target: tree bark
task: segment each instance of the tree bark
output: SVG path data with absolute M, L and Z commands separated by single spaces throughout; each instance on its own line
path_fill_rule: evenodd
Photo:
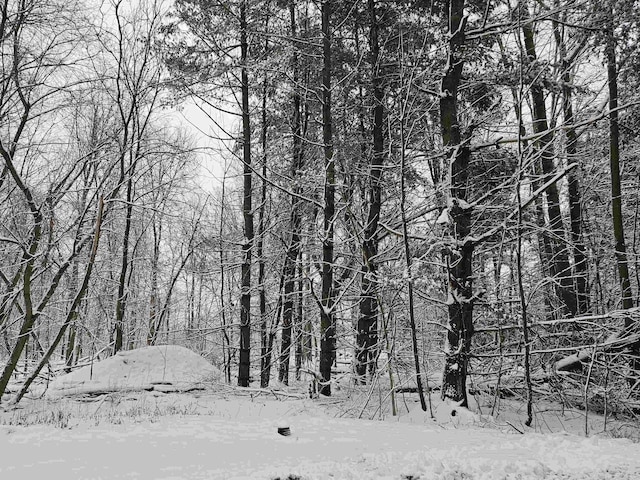
M 374 103 L 372 111 L 373 123 L 373 138 L 369 177 L 368 213 L 364 231 L 364 237 L 362 247 L 363 264 L 362 269 L 361 292 L 359 304 L 360 315 L 358 323 L 356 372 L 360 381 L 366 383 L 367 370 L 371 370 L 375 367 L 378 314 L 376 257 L 378 252 L 378 240 L 377 233 L 382 203 L 382 192 L 381 181 L 384 158 L 383 120 L 384 114 L 384 90 L 380 73 L 380 50 L 378 38 L 379 27 L 376 11 L 376 0 L 368 0 L 368 10 L 370 22 L 370 60 L 372 75 L 372 84 Z
M 257 249 L 258 265 L 259 305 L 260 317 L 261 349 L 261 388 L 266 388 L 269 383 L 269 375 L 264 375 L 266 363 L 266 357 L 271 354 L 268 348 L 268 322 L 265 277 L 266 279 L 264 253 L 265 221 L 265 213 L 267 198 L 267 136 L 268 132 L 267 115 L 267 77 L 266 74 L 263 80 L 261 122 L 262 171 L 261 200 L 259 212 Z M 265 52 L 268 52 L 268 40 L 265 40 Z M 265 26 L 266 31 L 269 26 Z
M 325 172 L 323 236 L 321 309 L 320 328 L 321 345 L 320 350 L 320 372 L 321 382 L 319 393 L 326 396 L 331 396 L 331 369 L 335 347 L 335 327 L 333 289 L 333 270 L 335 203 L 335 166 L 333 154 L 331 99 L 331 67 L 332 63 L 331 48 L 331 30 L 330 23 L 332 0 L 323 0 L 321 6 L 323 49 L 322 91 L 322 127 L 323 135 Z
M 623 309 L 633 308 L 633 299 L 626 254 L 622 208 L 622 199 L 620 167 L 619 129 L 617 74 L 616 55 L 615 50 L 616 44 L 613 32 L 614 25 L 612 9 L 609 5 L 609 22 L 606 33 L 607 78 L 608 78 L 610 121 L 610 159 L 613 227 L 615 242 L 615 252 L 621 289 L 622 305 Z
M 248 387 L 250 374 L 251 324 L 251 278 L 252 248 L 254 237 L 252 202 L 251 140 L 251 134 L 249 104 L 249 84 L 247 67 L 248 53 L 247 22 L 247 0 L 243 0 L 240 6 L 241 82 L 242 123 L 243 131 L 242 139 L 243 155 L 243 203 L 244 237 L 242 250 L 243 260 L 241 268 L 240 335 L 238 386 Z
M 300 201 L 298 196 L 292 196 L 290 221 L 291 237 L 286 254 L 283 274 L 285 279 L 283 294 L 283 324 L 279 376 L 279 381 L 287 385 L 289 384 L 289 370 L 292 339 L 292 333 L 296 264 L 301 246 L 300 232 L 301 224 Z M 293 74 L 293 100 L 292 123 L 293 147 L 293 158 L 291 172 L 292 183 L 294 184 L 294 192 L 299 195 L 301 190 L 297 180 L 303 165 L 303 144 L 301 98 L 298 87 L 299 73 L 297 46 L 294 45 L 292 62 Z M 295 42 L 297 33 L 294 1 L 289 2 L 291 35 Z
M 471 217 L 472 209 L 467 202 L 467 187 L 469 172 L 470 149 L 463 143 L 457 109 L 457 96 L 463 68 L 462 52 L 465 40 L 464 0 L 450 0 L 448 17 L 449 25 L 449 38 L 447 68 L 441 84 L 440 107 L 440 118 L 443 144 L 450 162 L 450 184 L 447 202 L 448 206 L 450 243 L 446 246 L 445 256 L 448 280 L 448 314 L 449 326 L 445 351 L 445 361 L 442 390 L 442 398 L 454 401 L 463 406 L 467 406 L 466 380 L 473 329 L 472 259 L 474 244 L 468 237 L 471 229 Z
M 612 213 L 616 257 L 622 300 L 622 308 L 626 310 L 634 308 L 633 294 L 630 280 L 624 232 L 624 223 L 622 211 L 622 196 L 620 166 L 619 129 L 617 71 L 614 30 L 613 10 L 610 4 L 608 10 L 608 22 L 606 35 L 607 76 L 608 80 L 610 120 L 610 161 L 611 179 Z M 629 352 L 631 356 L 631 368 L 636 374 L 640 367 L 640 341 L 636 341 L 630 344 Z M 625 317 L 625 330 L 627 335 L 632 334 L 637 328 L 637 324 L 630 315 Z M 629 385 L 633 387 L 637 384 L 637 376 L 628 378 Z
M 305 330 L 304 325 L 304 311 L 303 304 L 304 300 L 303 293 L 303 279 L 302 258 L 299 258 L 297 273 L 296 315 L 295 323 L 296 341 L 295 364 L 295 377 L 298 382 L 301 378 L 301 373 L 303 358 L 303 350 Z

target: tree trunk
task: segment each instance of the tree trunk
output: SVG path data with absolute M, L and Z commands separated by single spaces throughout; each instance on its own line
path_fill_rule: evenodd
M 36 253 L 41 239 L 43 218 L 39 210 L 33 212 L 34 218 L 34 225 L 30 243 L 29 249 L 25 251 L 23 259 L 26 261 L 22 278 L 22 286 L 24 301 L 24 319 L 17 338 L 15 346 L 11 349 L 11 354 L 0 377 L 0 399 L 2 398 L 12 374 L 15 370 L 18 364 L 19 359 L 27 344 L 30 333 L 38 316 L 38 311 L 34 312 L 31 295 L 31 285 L 34 263 L 36 259 Z
M 151 291 L 149 301 L 149 322 L 147 340 L 147 345 L 153 345 L 157 337 L 156 327 L 157 321 L 159 295 L 158 294 L 158 274 L 159 266 L 160 244 L 162 233 L 162 222 L 158 222 L 156 226 L 156 220 L 154 217 L 152 226 L 153 234 L 153 254 L 151 264 Z
M 569 200 L 570 226 L 574 264 L 574 287 L 577 299 L 577 314 L 580 315 L 589 312 L 588 269 L 585 244 L 583 238 L 582 199 L 577 169 L 571 169 L 567 175 Z M 566 129 L 566 147 L 567 163 L 578 162 L 577 135 L 574 125 L 574 118 L 572 100 L 572 86 L 571 63 L 567 57 L 566 46 L 558 22 L 554 22 L 554 33 L 560 54 L 562 73 L 562 105 L 564 122 Z
M 292 333 L 296 264 L 301 247 L 300 238 L 301 217 L 300 212 L 300 199 L 296 196 L 291 196 L 291 215 L 290 219 L 291 239 L 287 249 L 283 274 L 285 279 L 283 294 L 283 324 L 279 376 L 279 380 L 287 386 L 289 382 L 289 369 L 292 338 Z M 295 193 L 300 195 L 301 189 L 297 180 L 303 165 L 303 144 L 301 99 L 298 87 L 299 79 L 297 45 L 294 45 L 292 62 L 293 72 L 293 108 L 292 123 L 293 145 L 293 158 L 291 172 L 291 177 Z M 295 1 L 289 1 L 291 29 L 291 36 L 295 41 L 296 35 Z
M 74 362 L 74 357 L 76 337 L 75 321 L 69 325 L 69 332 L 67 338 L 66 345 L 63 341 L 63 356 L 65 363 L 65 373 L 71 373 L 71 368 Z M 79 275 L 79 263 L 76 259 L 72 267 L 70 282 L 70 292 L 74 292 L 78 289 Z M 70 295 L 70 305 L 72 306 L 74 301 L 74 297 Z
M 544 214 L 543 203 L 541 195 L 537 195 L 534 200 L 534 207 L 537 229 L 536 236 L 538 247 L 538 252 L 540 269 L 544 277 L 551 277 L 551 272 L 549 268 L 552 255 L 548 236 L 546 234 L 546 228 Z M 529 143 L 526 139 L 526 129 L 522 117 L 522 96 L 516 87 L 512 86 L 511 91 L 514 102 L 514 112 L 518 120 L 518 124 L 520 143 L 523 151 L 528 151 L 529 147 Z M 539 189 L 541 182 L 538 162 L 534 162 L 532 174 L 531 191 L 534 192 Z M 544 292 L 544 301 L 547 308 L 548 312 L 552 313 L 554 309 L 551 303 L 551 298 L 549 294 L 548 285 L 545 285 Z M 502 41 L 499 37 L 498 41 L 503 61 L 508 60 L 505 54 L 505 49 Z
M 360 315 L 358 323 L 356 372 L 360 381 L 366 383 L 367 369 L 372 370 L 375 365 L 375 349 L 377 342 L 377 327 L 378 313 L 376 256 L 378 252 L 378 240 L 377 233 L 382 203 L 382 194 L 381 181 L 384 158 L 383 118 L 384 114 L 384 90 L 380 73 L 380 50 L 378 38 L 378 23 L 375 0 L 368 0 L 368 10 L 370 21 L 370 39 L 372 84 L 374 99 L 373 112 L 373 145 L 370 163 L 369 182 L 368 214 L 364 230 L 364 237 L 362 247 L 363 264 L 362 269 L 361 292 L 359 304 Z
M 262 168 L 261 202 L 259 212 L 257 248 L 258 266 L 259 305 L 260 317 L 261 349 L 261 388 L 267 388 L 269 381 L 269 376 L 264 375 L 266 363 L 266 357 L 268 353 L 268 321 L 266 296 L 264 251 L 265 221 L 265 213 L 267 197 L 267 135 L 268 131 L 267 118 L 267 77 L 263 79 L 262 99 L 261 128 Z M 268 39 L 265 42 L 265 53 L 268 49 Z
M 295 377 L 298 382 L 301 378 L 301 373 L 303 358 L 303 347 L 305 339 L 304 318 L 304 314 L 303 303 L 304 299 L 303 294 L 303 279 L 302 258 L 299 258 L 297 273 L 296 315 L 295 324 L 296 337 L 295 372 Z
M 622 197 L 620 171 L 620 159 L 618 113 L 617 109 L 618 105 L 617 70 L 615 49 L 616 44 L 613 32 L 613 15 L 611 7 L 609 7 L 609 23 L 606 32 L 607 78 L 608 76 L 610 120 L 610 159 L 613 227 L 615 242 L 615 253 L 618 266 L 619 279 L 621 288 L 622 304 L 623 309 L 633 308 L 633 300 L 626 254 L 622 209 Z
M 609 91 L 610 129 L 610 159 L 613 227 L 615 242 L 615 249 L 622 300 L 622 308 L 626 310 L 634 307 L 633 296 L 629 273 L 624 232 L 624 224 L 622 212 L 622 193 L 621 186 L 619 136 L 617 70 L 616 60 L 613 13 L 612 7 L 608 5 L 608 23 L 606 31 L 607 74 Z M 630 347 L 630 353 L 632 357 L 631 366 L 635 373 L 640 369 L 640 342 L 636 341 Z M 625 330 L 628 335 L 637 327 L 631 316 L 626 316 L 625 321 Z M 637 382 L 637 378 L 629 378 L 629 385 L 634 386 Z
M 243 260 L 241 268 L 240 331 L 240 336 L 238 386 L 248 387 L 250 374 L 251 322 L 251 279 L 252 247 L 254 234 L 252 204 L 251 138 L 249 103 L 249 84 L 247 67 L 248 53 L 247 22 L 247 0 L 243 0 L 240 6 L 241 82 L 242 123 L 243 131 L 242 141 L 243 151 L 243 174 L 244 178 L 243 187 L 243 215 L 244 221 Z
M 289 374 L 290 354 L 292 342 L 292 325 L 294 301 L 295 276 L 296 264 L 300 242 L 298 234 L 294 233 L 287 251 L 285 259 L 285 264 L 283 272 L 284 282 L 283 297 L 282 301 L 283 309 L 282 313 L 283 317 L 282 324 L 283 324 L 279 374 L 279 381 L 287 385 L 289 384 Z M 298 221 L 296 225 L 291 225 L 295 228 L 300 225 Z
M 73 366 L 77 363 L 80 343 L 78 340 L 76 320 L 69 325 L 66 345 L 63 343 L 65 366 L 65 372 L 70 374 L 72 365 Z M 83 175 L 83 188 L 79 195 L 79 206 L 85 206 L 87 202 L 89 187 L 93 171 L 92 169 L 86 169 Z M 79 282 L 79 261 L 74 261 L 72 268 L 70 293 L 75 292 Z M 91 141 L 90 145 L 94 146 L 98 143 L 96 139 L 98 126 L 93 121 L 91 131 Z M 73 305 L 73 298 L 70 294 L 70 304 Z
M 447 68 L 442 80 L 440 100 L 440 117 L 443 145 L 449 157 L 450 167 L 450 185 L 448 196 L 449 231 L 451 240 L 446 250 L 445 257 L 448 279 L 448 308 L 449 326 L 445 351 L 445 361 L 442 390 L 442 398 L 451 400 L 467 407 L 466 380 L 473 328 L 472 259 L 474 244 L 468 237 L 471 229 L 471 208 L 467 202 L 467 187 L 470 152 L 468 146 L 463 144 L 457 110 L 457 97 L 463 66 L 461 53 L 465 40 L 464 0 L 450 0 L 449 21 L 449 38 Z
M 323 0 L 321 5 L 322 25 L 323 52 L 322 89 L 322 123 L 325 166 L 325 172 L 323 237 L 321 306 L 320 333 L 321 342 L 320 351 L 320 372 L 321 382 L 319 393 L 326 396 L 331 396 L 331 369 L 335 347 L 335 327 L 333 289 L 333 266 L 335 206 L 335 165 L 333 155 L 332 126 L 331 115 L 331 35 L 330 22 L 332 0 Z
M 413 358 L 416 375 L 416 383 L 422 410 L 426 412 L 427 408 L 422 381 L 421 368 L 421 362 L 418 345 L 417 328 L 415 317 L 414 294 L 412 272 L 412 257 L 409 240 L 407 223 L 406 208 L 406 158 L 407 144 L 405 131 L 406 127 L 406 121 L 405 114 L 408 101 L 405 94 L 404 102 L 401 106 L 401 112 L 399 116 L 400 128 L 400 211 L 401 215 L 404 253 L 407 276 L 408 297 L 409 305 L 409 320 L 411 332 L 412 348 Z M 400 79 L 404 81 L 404 70 L 401 65 Z M 390 358 L 389 361 L 389 367 L 390 383 L 392 378 Z M 395 397 L 392 401 L 394 413 L 395 411 Z M 400 55 L 401 60 L 405 51 L 401 50 Z M 401 32 L 400 40 L 403 50 L 402 39 L 402 34 Z M 389 343 L 388 336 L 384 333 L 387 338 L 387 346 Z M 411 85 L 407 85 L 407 91 Z
M 225 287 L 226 277 L 225 260 L 223 240 L 224 230 L 225 202 L 226 176 L 226 165 L 222 183 L 220 217 L 219 242 L 220 280 L 219 290 L 221 306 L 221 318 L 223 339 L 222 340 L 222 347 L 224 363 L 224 373 L 226 382 L 231 384 L 231 362 L 232 358 L 231 347 L 231 340 L 227 328 L 226 308 L 225 297 Z
M 572 273 L 565 244 L 565 231 L 561 214 L 559 192 L 555 181 L 545 190 L 551 235 L 549 241 L 551 249 L 551 272 L 556 281 L 556 293 L 563 303 L 564 310 L 572 316 L 577 315 L 578 307 L 576 295 L 573 285 Z M 555 175 L 553 144 L 553 133 L 549 130 L 546 109 L 543 87 L 540 82 L 536 81 L 531 86 L 531 94 L 533 106 L 533 127 L 534 133 L 541 135 L 536 142 L 540 156 L 542 175 L 541 183 L 543 184 Z M 533 25 L 525 22 L 522 28 L 527 58 L 529 65 L 535 64 L 536 56 Z M 522 8 L 527 16 L 526 4 L 522 4 Z
M 31 373 L 14 399 L 14 403 L 18 403 L 26 393 L 33 382 L 38 376 L 43 367 L 47 364 L 50 358 L 63 338 L 67 327 L 73 323 L 77 317 L 79 308 L 87 292 L 96 256 L 99 243 L 104 203 L 103 198 L 100 196 L 96 217 L 92 249 L 90 253 L 82 284 L 80 288 L 75 296 L 65 320 L 59 331 L 49 347 L 46 353 L 44 353 L 36 369 Z
M 261 386 L 265 387 L 269 385 L 272 362 L 273 347 L 276 334 L 282 312 L 282 306 L 283 296 L 279 294 L 274 316 L 274 320 L 269 327 L 268 331 L 266 348 L 266 352 L 264 356 L 264 368 L 261 372 Z M 284 268 L 279 283 L 279 292 L 283 291 L 285 281 Z
M 124 327 L 126 307 L 126 299 L 127 295 L 126 286 L 127 273 L 129 268 L 129 241 L 132 223 L 133 198 L 133 178 L 132 180 L 133 170 L 128 174 L 126 194 L 126 209 L 125 226 L 122 241 L 122 249 L 121 266 L 118 283 L 118 292 L 116 302 L 115 320 L 114 323 L 115 335 L 112 353 L 115 355 L 123 348 L 124 336 Z M 122 166 L 122 172 L 124 172 L 124 166 Z M 129 167 L 133 169 L 133 165 Z

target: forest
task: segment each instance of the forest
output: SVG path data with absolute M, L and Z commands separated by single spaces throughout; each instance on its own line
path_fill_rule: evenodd
M 425 412 L 432 394 L 465 407 L 474 394 L 521 401 L 528 426 L 537 402 L 544 399 L 606 415 L 636 417 L 640 411 L 640 165 L 639 161 L 640 5 L 628 0 L 346 0 L 5 0 L 1 1 L 0 129 L 0 401 L 17 403 L 37 385 L 99 359 L 144 346 L 177 345 L 196 351 L 221 370 L 228 385 L 271 390 L 304 383 L 312 396 L 335 396 L 338 378 L 380 395 L 380 407 L 396 415 L 401 393 L 416 393 Z

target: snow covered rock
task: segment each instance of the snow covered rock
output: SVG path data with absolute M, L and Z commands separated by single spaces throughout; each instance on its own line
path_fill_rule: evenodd
M 48 387 L 47 396 L 52 397 L 85 394 L 95 394 L 124 391 L 155 390 L 165 392 L 186 391 L 201 387 L 204 382 L 220 379 L 221 374 L 213 365 L 196 353 L 184 347 L 171 345 L 145 347 L 128 351 L 123 351 L 112 357 L 81 368 L 73 372 L 56 378 Z

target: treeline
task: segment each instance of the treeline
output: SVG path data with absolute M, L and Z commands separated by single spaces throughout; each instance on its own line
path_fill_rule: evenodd
M 317 375 L 321 394 L 331 395 L 332 375 L 348 369 L 359 384 L 383 382 L 395 413 L 396 390 L 416 387 L 426 410 L 425 388 L 440 388 L 442 397 L 467 405 L 468 376 L 477 390 L 527 397 L 530 423 L 534 397 L 543 393 L 588 407 L 594 403 L 633 409 L 637 393 L 638 321 L 638 187 L 637 154 L 638 12 L 633 2 L 557 1 L 396 1 L 308 2 L 266 0 L 84 3 L 5 1 L 2 24 L 2 235 L 0 327 L 7 361 L 0 383 L 2 393 L 17 372 L 32 381 L 46 368 L 72 368 L 83 358 L 161 342 L 183 343 L 205 354 L 224 371 L 226 380 L 246 386 Z M 199 109 L 211 124 L 196 126 L 226 152 L 199 145 L 201 134 L 190 138 L 169 113 L 185 106 Z M 202 188 L 198 164 L 218 165 L 221 178 L 213 193 Z M 226 130 L 219 113 L 236 125 Z

